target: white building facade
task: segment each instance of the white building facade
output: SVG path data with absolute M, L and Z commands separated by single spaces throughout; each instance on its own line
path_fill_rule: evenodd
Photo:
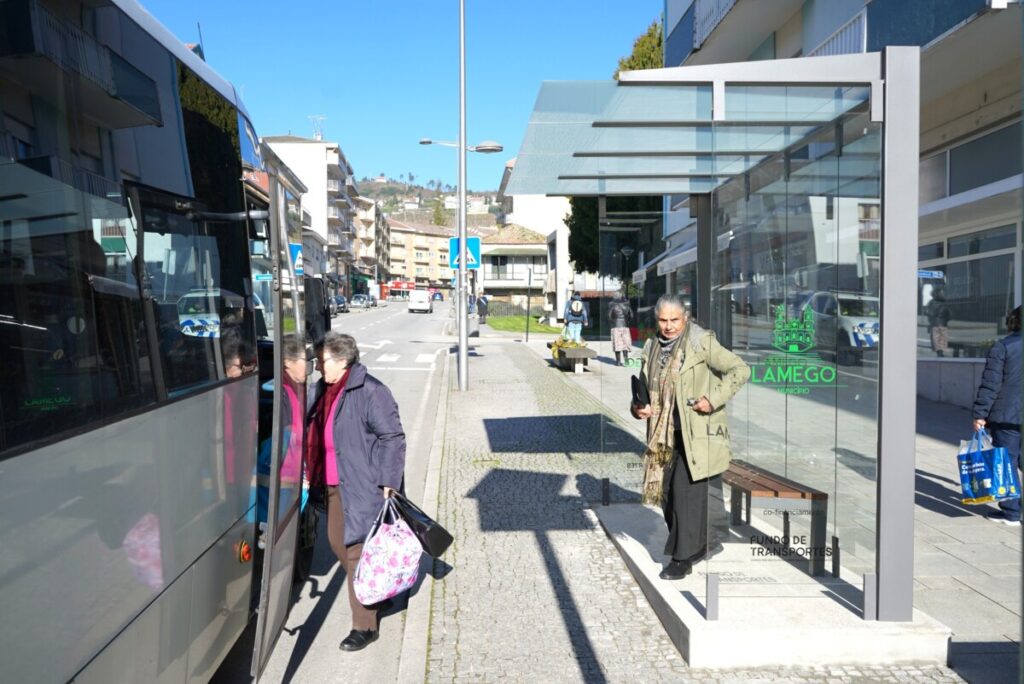
M 351 295 L 353 280 L 357 272 L 354 266 L 356 255 L 354 217 L 357 192 L 353 171 L 337 143 L 293 136 L 272 136 L 263 139 L 296 174 L 309 190 L 302 200 L 302 208 L 310 214 L 310 224 L 303 233 L 303 257 L 305 274 L 321 276 L 330 283 L 332 292 Z

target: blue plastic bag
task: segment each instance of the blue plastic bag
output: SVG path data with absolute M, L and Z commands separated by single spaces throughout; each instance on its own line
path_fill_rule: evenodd
M 993 446 L 989 434 L 984 430 L 980 430 L 969 440 L 962 440 L 958 460 L 962 491 L 962 503 L 967 504 L 982 504 L 1007 499 L 1020 498 L 1020 485 L 1016 464 L 1011 461 L 1005 448 Z

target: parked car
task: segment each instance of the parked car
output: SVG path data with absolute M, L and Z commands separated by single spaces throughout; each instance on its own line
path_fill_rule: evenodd
M 853 365 L 861 362 L 865 353 L 877 351 L 880 336 L 879 301 L 877 296 L 851 292 L 821 291 L 815 293 L 804 303 L 804 311 L 809 310 L 814 324 L 816 345 L 823 352 L 834 352 L 838 365 Z
M 430 297 L 430 293 L 425 290 L 414 290 L 409 293 L 408 305 L 408 312 L 414 312 L 433 313 L 433 301 Z
M 328 307 L 329 313 L 332 317 L 338 313 L 337 302 L 333 296 L 327 296 Z
M 367 295 L 363 294 L 357 294 L 352 296 L 350 306 L 354 308 L 365 308 L 369 306 L 368 299 Z
M 344 295 L 336 295 L 334 298 L 336 305 L 338 313 L 349 313 L 349 305 L 347 300 Z

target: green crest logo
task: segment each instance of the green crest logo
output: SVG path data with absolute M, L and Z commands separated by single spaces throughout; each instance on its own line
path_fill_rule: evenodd
M 753 383 L 773 388 L 779 393 L 794 395 L 808 394 L 814 387 L 836 387 L 836 368 L 823 362 L 813 350 L 816 343 L 813 313 L 808 306 L 798 318 L 787 320 L 785 306 L 780 305 L 775 308 L 775 320 L 771 338 L 771 346 L 778 351 L 768 353 L 760 363 L 751 364 L 751 379 Z
M 772 339 L 773 346 L 780 351 L 790 353 L 799 353 L 806 352 L 814 346 L 815 340 L 815 333 L 813 315 L 810 306 L 806 308 L 801 318 L 786 320 L 785 306 L 779 305 L 776 309 L 775 322 Z

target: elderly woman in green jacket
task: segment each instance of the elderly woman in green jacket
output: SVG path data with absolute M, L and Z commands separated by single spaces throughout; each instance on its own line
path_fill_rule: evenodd
M 677 295 L 663 295 L 655 306 L 658 336 L 647 340 L 643 351 L 640 379 L 646 386 L 651 402 L 643 407 L 634 401 L 631 407 L 633 417 L 648 420 L 643 502 L 661 505 L 669 531 L 665 552 L 672 559 L 660 575 L 664 579 L 682 579 L 707 552 L 708 483 L 727 469 L 730 461 L 730 442 L 725 404 L 750 377 L 750 369 L 740 358 L 719 344 L 713 332 L 705 330 L 689 319 L 685 306 Z

